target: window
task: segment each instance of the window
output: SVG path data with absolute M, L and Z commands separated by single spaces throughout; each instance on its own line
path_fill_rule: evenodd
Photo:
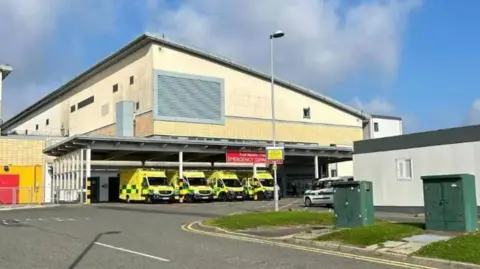
M 72 105 L 70 109 L 71 113 L 75 111 L 76 109 L 76 105 Z
M 136 110 L 139 110 L 140 109 L 140 105 L 139 102 L 136 102 Z
M 46 126 L 50 125 L 49 124 L 49 119 L 46 119 Z
M 396 159 L 396 165 L 397 179 L 400 180 L 409 180 L 413 179 L 413 171 L 412 160 L 410 159 Z
M 37 124 L 36 123 L 35 130 L 38 130 L 39 129 L 39 125 Z
M 337 169 L 333 169 L 329 170 L 331 171 L 331 177 L 337 177 L 338 176 Z
M 118 91 L 118 84 L 114 84 L 116 85 L 113 85 L 113 90 L 112 88 L 113 93 L 114 93 Z
M 134 76 L 130 76 L 130 82 L 129 80 L 131 86 L 132 85 L 134 84 Z
M 93 103 L 94 101 L 94 96 L 92 96 L 82 101 L 77 104 L 77 109 L 80 109 L 88 105 Z
M 303 118 L 305 118 L 309 119 L 310 117 L 310 108 L 303 108 Z
M 378 132 L 379 130 L 379 125 L 376 121 L 374 124 L 374 132 Z

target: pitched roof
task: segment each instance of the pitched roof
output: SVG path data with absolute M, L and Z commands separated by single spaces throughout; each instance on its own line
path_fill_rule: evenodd
M 5 129 L 15 124 L 44 106 L 47 105 L 56 99 L 66 94 L 85 81 L 146 45 L 154 43 L 180 51 L 201 58 L 211 61 L 265 80 L 270 80 L 270 75 L 261 72 L 246 66 L 234 62 L 225 58 L 218 56 L 162 38 L 150 33 L 144 33 L 114 53 L 105 58 L 101 61 L 90 68 L 51 93 L 45 96 L 37 102 L 27 108 L 2 124 L 2 129 Z M 346 105 L 329 97 L 305 88 L 283 80 L 275 79 L 276 84 L 323 102 L 363 119 L 369 118 L 370 115 Z

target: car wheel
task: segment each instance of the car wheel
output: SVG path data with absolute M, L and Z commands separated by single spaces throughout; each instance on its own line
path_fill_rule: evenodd
M 306 198 L 304 204 L 305 202 L 305 207 L 311 207 L 312 206 L 312 202 L 310 198 L 308 197 Z

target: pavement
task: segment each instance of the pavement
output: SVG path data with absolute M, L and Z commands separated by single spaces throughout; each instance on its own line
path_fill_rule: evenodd
M 64 206 L 31 210 L 0 211 L 0 268 L 24 269 L 67 268 L 86 268 L 90 269 L 105 268 L 186 268 L 190 269 L 257 268 L 295 269 L 306 268 L 332 269 L 337 268 L 373 269 L 382 268 L 418 268 L 429 269 L 434 268 L 388 260 L 300 246 L 232 235 L 219 236 L 212 232 L 203 232 L 190 225 L 195 221 L 218 216 L 273 209 L 273 201 L 248 201 L 228 203 L 171 204 L 99 204 L 88 206 Z M 299 199 L 281 199 L 280 208 L 301 210 Z

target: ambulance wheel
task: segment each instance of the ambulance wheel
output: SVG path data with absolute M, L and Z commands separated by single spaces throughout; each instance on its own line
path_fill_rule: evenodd
M 131 197 L 127 195 L 126 197 L 126 201 L 125 199 L 126 203 L 130 203 L 131 202 L 130 198 Z
M 223 192 L 219 194 L 218 199 L 223 202 L 227 201 L 227 197 L 226 193 Z
M 265 196 L 263 192 L 259 192 L 257 195 L 257 200 L 261 200 L 260 201 L 265 199 Z
M 145 202 L 149 204 L 153 203 L 152 202 L 152 200 L 151 196 L 146 196 L 145 198 Z
M 188 195 L 185 197 L 185 201 L 188 203 L 190 203 L 194 202 L 194 200 L 192 196 L 193 195 Z

